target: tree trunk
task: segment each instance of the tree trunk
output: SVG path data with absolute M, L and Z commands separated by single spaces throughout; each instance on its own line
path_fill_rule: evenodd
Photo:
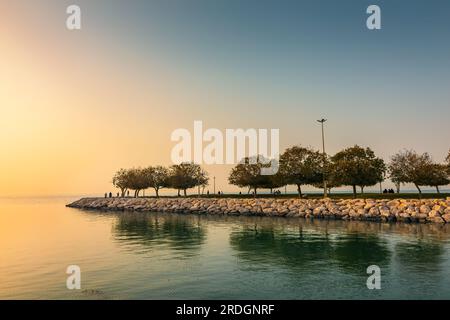
M 155 188 L 155 193 L 157 198 L 159 198 L 159 188 L 155 187 L 154 190 Z
M 183 189 L 184 196 L 186 197 L 187 195 L 186 189 Z
M 254 187 L 254 196 L 256 199 L 257 191 L 257 187 Z
M 178 198 L 180 195 L 180 189 L 177 189 L 178 194 Z
M 353 190 L 353 197 L 356 198 L 356 185 L 354 185 L 352 186 Z
M 419 198 L 422 198 L 422 192 L 420 188 L 416 183 L 415 185 L 419 192 Z
M 302 193 L 301 186 L 302 185 L 298 184 L 297 185 L 298 194 L 299 198 L 302 198 Z
M 364 194 L 364 186 L 361 186 L 361 194 Z
M 397 192 L 399 195 L 400 191 L 400 183 L 396 183 L 395 185 L 396 185 Z
M 439 186 L 436 186 L 437 193 L 440 194 Z

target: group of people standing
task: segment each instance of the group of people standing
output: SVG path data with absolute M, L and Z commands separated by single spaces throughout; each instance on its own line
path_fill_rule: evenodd
M 104 196 L 106 198 L 112 198 L 113 196 L 112 192 L 108 192 L 110 193 L 105 193 Z M 116 197 L 119 197 L 120 195 L 119 191 L 118 193 L 117 191 Z M 129 191 L 127 191 L 127 197 L 129 197 Z

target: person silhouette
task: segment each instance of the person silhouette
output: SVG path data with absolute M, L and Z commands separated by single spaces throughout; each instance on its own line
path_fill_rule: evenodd
M 109 192 L 109 198 L 112 198 L 112 194 L 113 193 Z
M 104 197 L 107 198 L 107 193 L 106 194 L 105 192 Z

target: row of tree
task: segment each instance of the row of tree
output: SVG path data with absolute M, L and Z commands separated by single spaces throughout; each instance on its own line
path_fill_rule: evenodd
M 395 154 L 392 158 L 388 168 L 389 169 L 390 179 L 396 184 L 398 193 L 400 188 L 400 184 L 409 183 L 413 183 L 421 194 L 421 186 L 434 186 L 439 194 L 439 186 L 449 185 L 450 181 L 450 149 L 445 161 L 445 163 L 434 163 L 428 153 L 418 154 L 416 152 L 409 150 L 408 150 Z
M 323 188 L 325 181 L 328 189 L 343 186 L 351 186 L 355 197 L 358 186 L 363 194 L 365 187 L 376 185 L 388 177 L 395 183 L 399 193 L 401 184 L 413 183 L 421 194 L 421 186 L 434 186 L 439 194 L 439 186 L 450 184 L 450 151 L 444 164 L 434 163 L 428 153 L 421 154 L 408 150 L 395 154 L 388 165 L 369 148 L 363 148 L 356 145 L 339 152 L 333 156 L 329 156 L 312 149 L 296 146 L 289 148 L 279 157 L 279 170 L 275 175 L 267 176 L 260 174 L 263 164 L 254 159 L 248 158 L 233 168 L 229 177 L 229 183 L 241 187 L 247 187 L 256 194 L 258 188 L 277 188 L 287 185 L 296 185 L 300 198 L 302 194 L 302 186 L 307 185 Z
M 277 174 L 271 175 L 261 175 L 262 168 L 271 164 L 267 160 L 258 156 L 254 158 L 246 158 L 233 168 L 228 179 L 230 184 L 243 188 L 247 188 L 256 195 L 258 189 L 274 189 L 289 185 L 296 185 L 300 198 L 302 194 L 302 187 L 306 185 L 323 188 L 325 181 L 328 190 L 342 186 L 351 186 L 355 197 L 359 186 L 362 194 L 365 187 L 373 186 L 383 181 L 388 177 L 395 183 L 399 193 L 401 184 L 410 183 L 414 184 L 421 195 L 421 186 L 432 186 L 440 193 L 439 186 L 450 184 L 450 151 L 444 163 L 434 163 L 428 153 L 419 154 L 414 151 L 408 150 L 402 151 L 392 156 L 388 165 L 369 148 L 365 148 L 355 145 L 330 156 L 313 149 L 296 146 L 286 149 L 284 153 L 280 155 Z M 170 188 L 178 190 L 178 196 L 182 190 L 186 197 L 187 189 L 196 187 L 204 189 L 208 184 L 208 174 L 198 164 L 190 163 L 183 163 L 169 167 L 157 166 L 152 166 L 144 168 L 120 169 L 113 177 L 113 185 L 120 190 L 123 197 L 130 190 L 134 190 L 134 196 L 138 197 L 141 191 L 150 188 L 154 188 L 157 198 L 161 188 Z
M 129 190 L 134 190 L 134 197 L 138 197 L 141 191 L 149 188 L 153 188 L 157 197 L 159 197 L 159 190 L 163 188 L 172 188 L 178 190 L 178 196 L 182 189 L 186 197 L 186 189 L 197 187 L 207 187 L 209 179 L 207 172 L 202 169 L 198 164 L 190 163 L 183 163 L 178 165 L 173 165 L 167 168 L 162 166 L 153 166 L 142 168 L 120 169 L 114 176 L 112 181 L 114 186 L 121 190 L 121 196 L 124 197 Z

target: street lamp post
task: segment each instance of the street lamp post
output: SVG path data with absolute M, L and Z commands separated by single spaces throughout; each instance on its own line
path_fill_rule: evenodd
M 320 124 L 321 122 L 322 135 L 322 139 L 323 157 L 323 179 L 324 197 L 326 198 L 328 194 L 327 190 L 326 171 L 326 155 L 325 151 L 324 132 L 324 123 L 325 121 L 326 123 L 327 119 L 323 119 L 317 120 Z

